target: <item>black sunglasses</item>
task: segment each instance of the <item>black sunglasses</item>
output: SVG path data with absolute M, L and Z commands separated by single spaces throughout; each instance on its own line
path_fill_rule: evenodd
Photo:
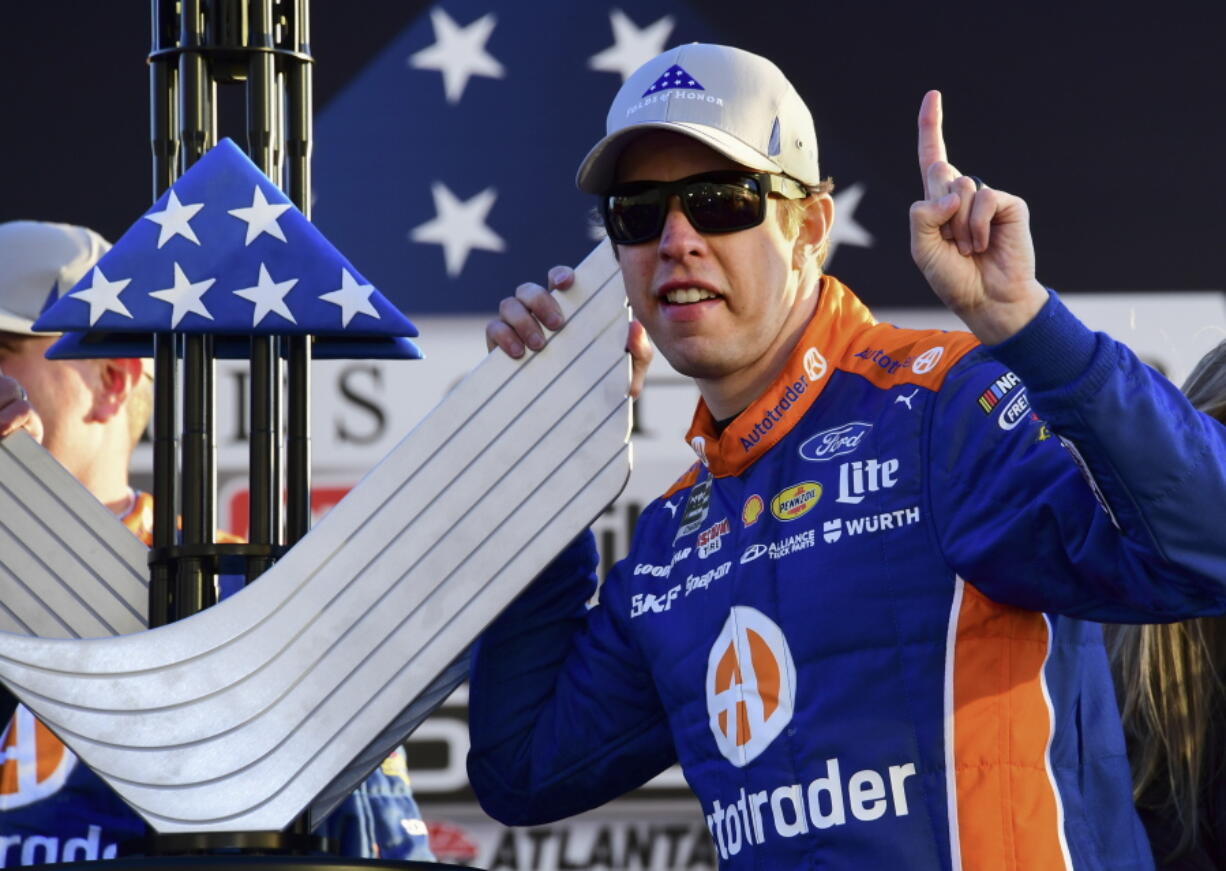
M 765 217 L 767 196 L 773 192 L 790 199 L 801 199 L 809 195 L 809 190 L 791 177 L 761 172 L 726 170 L 701 173 L 670 182 L 638 181 L 614 185 L 601 200 L 600 208 L 608 236 L 618 244 L 637 244 L 656 238 L 662 232 L 671 196 L 678 196 L 683 211 L 692 226 L 701 233 L 727 233 L 748 229 L 761 223 Z

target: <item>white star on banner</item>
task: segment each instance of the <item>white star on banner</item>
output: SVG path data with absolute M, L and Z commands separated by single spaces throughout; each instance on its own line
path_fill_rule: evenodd
M 485 224 L 485 219 L 497 198 L 496 190 L 489 188 L 462 203 L 443 182 L 434 182 L 431 187 L 437 217 L 411 230 L 410 237 L 413 241 L 443 245 L 447 273 L 451 278 L 459 275 L 470 252 L 474 248 L 498 252 L 505 250 L 505 241 Z
M 340 306 L 343 328 L 347 328 L 355 314 L 362 313 L 378 319 L 380 315 L 369 300 L 375 288 L 368 284 L 362 286 L 346 269 L 342 268 L 341 288 L 320 295 L 318 299 Z
M 444 90 L 447 101 L 454 104 L 460 101 L 469 78 L 475 74 L 493 78 L 505 78 L 505 70 L 501 63 L 486 51 L 485 46 L 496 23 L 496 16 L 491 11 L 462 29 L 442 8 L 435 7 L 430 13 L 435 36 L 435 43 L 411 55 L 407 61 L 413 68 L 438 70 L 443 76 Z
M 589 58 L 588 66 L 593 70 L 619 73 L 623 81 L 644 63 L 662 52 L 674 26 L 673 16 L 665 16 L 645 28 L 639 29 L 634 22 L 619 9 L 613 9 L 610 13 L 610 22 L 613 33 L 614 44 Z
M 119 300 L 119 295 L 132 279 L 125 279 L 113 282 L 108 280 L 96 265 L 92 272 L 91 286 L 72 294 L 72 298 L 87 302 L 90 307 L 90 325 L 93 326 L 105 311 L 112 311 L 129 318 L 133 317 L 122 301 Z
M 865 192 L 863 184 L 857 183 L 844 190 L 836 192 L 833 196 L 835 207 L 835 218 L 829 234 L 827 263 L 831 262 L 839 245 L 844 244 L 870 248 L 874 243 L 872 235 L 854 219 L 854 213 Z
M 269 204 L 258 184 L 254 189 L 252 206 L 228 210 L 229 214 L 248 223 L 244 246 L 250 245 L 262 233 L 267 233 L 283 242 L 288 241 L 276 220 L 291 207 L 291 203 L 281 203 Z
M 189 281 L 178 263 L 174 262 L 174 283 L 172 287 L 150 292 L 148 296 L 172 304 L 171 329 L 175 328 L 187 313 L 192 312 L 211 320 L 213 316 L 203 304 L 201 297 L 217 280 L 212 278 L 193 283 Z
M 265 265 L 260 263 L 258 282 L 256 286 L 234 290 L 234 294 L 255 304 L 252 322 L 252 328 L 256 327 L 269 313 L 275 313 L 296 324 L 297 322 L 284 300 L 289 291 L 297 284 L 299 279 L 293 278 L 280 282 L 273 281 Z
M 169 194 L 166 208 L 160 212 L 147 214 L 142 217 L 160 226 L 157 248 L 159 249 L 176 234 L 199 246 L 200 243 L 189 221 L 203 207 L 204 203 L 181 204 L 173 188 Z

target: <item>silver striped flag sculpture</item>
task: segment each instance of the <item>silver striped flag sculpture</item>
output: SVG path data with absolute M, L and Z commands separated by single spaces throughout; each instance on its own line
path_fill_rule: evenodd
M 345 796 L 463 677 L 469 643 L 557 553 L 619 494 L 630 471 L 629 361 L 624 351 L 627 315 L 617 264 L 604 242 L 578 268 L 574 288 L 557 296 L 569 322 L 542 350 L 516 362 L 498 351 L 487 356 L 321 521 L 255 583 L 207 610 L 158 629 L 146 630 L 147 586 L 144 547 L 38 446 L 19 432 L 0 445 L 0 679 L 159 833 L 281 830 L 307 807 L 317 821 Z

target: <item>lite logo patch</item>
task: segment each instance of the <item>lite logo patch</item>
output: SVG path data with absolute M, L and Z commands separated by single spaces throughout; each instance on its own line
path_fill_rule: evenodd
M 796 687 L 792 679 L 797 670 L 781 628 L 759 610 L 746 606 L 734 606 L 709 653 L 706 683 L 706 697 L 711 731 L 722 755 L 737 767 L 743 767 L 761 754 L 784 729 L 794 716 Z
M 901 463 L 896 459 L 889 459 L 882 461 L 873 458 L 863 461 L 854 461 L 841 464 L 839 472 L 839 494 L 836 500 L 841 503 L 857 504 L 863 501 L 866 493 L 874 493 L 880 490 L 894 487 L 897 483 L 897 474 Z

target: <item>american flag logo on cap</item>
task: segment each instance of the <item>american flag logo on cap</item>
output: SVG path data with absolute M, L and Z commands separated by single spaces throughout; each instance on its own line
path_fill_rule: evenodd
M 683 88 L 689 89 L 704 90 L 703 86 L 683 68 L 675 63 L 659 77 L 642 95 L 644 97 L 657 92 L 670 89 Z

